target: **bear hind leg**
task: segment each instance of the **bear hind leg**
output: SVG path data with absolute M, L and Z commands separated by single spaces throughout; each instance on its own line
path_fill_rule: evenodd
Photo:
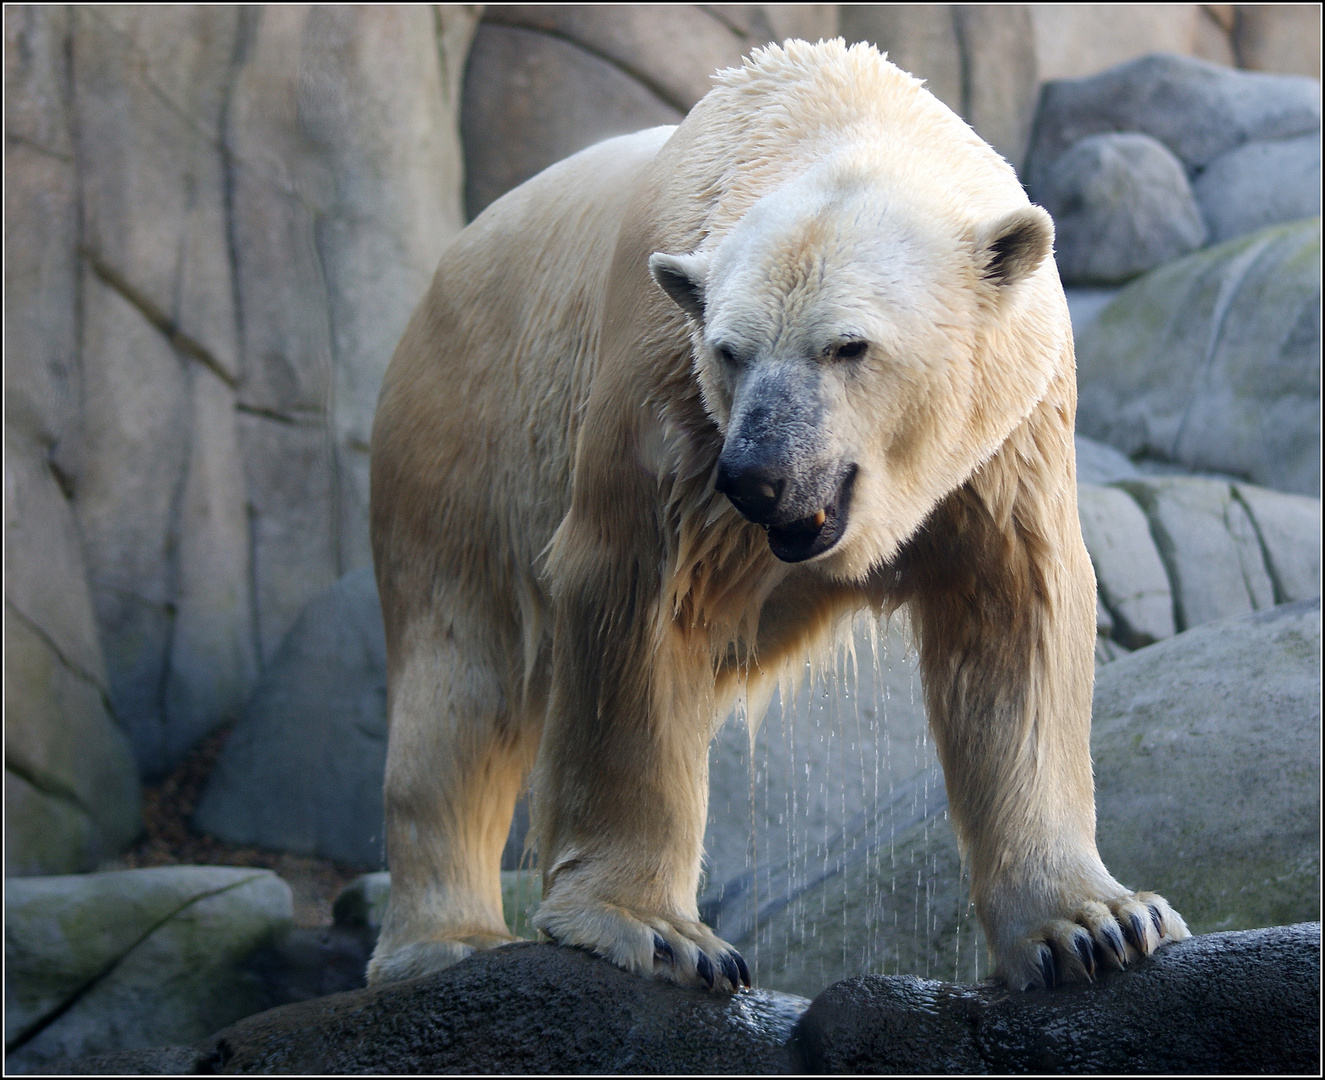
M 381 933 L 367 972 L 370 983 L 401 980 L 445 969 L 476 951 L 516 941 L 504 922 L 499 869 L 515 805 L 534 759 L 540 726 L 532 711 L 513 707 L 498 666 L 466 643 L 453 624 L 445 633 L 416 633 L 403 647 L 391 674 L 390 731 L 385 788 L 387 848 L 392 884 Z

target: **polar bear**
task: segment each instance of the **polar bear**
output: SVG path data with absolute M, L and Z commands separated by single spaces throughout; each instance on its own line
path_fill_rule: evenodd
M 707 748 L 718 723 L 739 697 L 757 714 L 779 677 L 831 645 L 856 610 L 909 607 L 919 643 L 927 709 L 996 973 L 1016 989 L 1082 980 L 1188 934 L 1164 899 L 1119 885 L 1097 856 L 1089 740 L 1096 588 L 1077 520 L 1073 439 L 1075 380 L 1069 314 L 1051 255 L 1052 221 L 1027 199 L 1012 169 L 951 111 L 871 47 L 839 41 L 769 46 L 717 80 L 681 125 L 609 140 L 557 164 L 496 202 L 452 242 L 386 373 L 372 438 L 371 527 L 388 648 L 387 850 L 393 890 L 368 975 L 372 983 L 424 974 L 511 939 L 502 917 L 498 864 L 516 800 L 529 775 L 543 899 L 534 924 L 554 941 L 586 948 L 629 970 L 686 985 L 733 990 L 750 983 L 744 959 L 699 920 L 696 901 L 707 800 Z

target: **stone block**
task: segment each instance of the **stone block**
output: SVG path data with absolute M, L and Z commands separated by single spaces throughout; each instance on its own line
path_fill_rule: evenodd
M 1173 597 L 1168 576 L 1143 511 L 1126 492 L 1115 488 L 1080 484 L 1078 490 L 1078 507 L 1083 536 L 1094 566 L 1099 592 L 1112 617 L 1111 637 L 1130 650 L 1173 636 L 1175 630 Z
M 1182 631 L 1219 618 L 1264 610 L 1274 606 L 1274 591 L 1256 530 L 1243 504 L 1235 498 L 1228 484 L 1220 480 L 1174 476 L 1119 482 L 1144 510 L 1173 591 L 1176 628 Z
M 1098 842 L 1103 860 L 1118 881 L 1165 895 L 1196 933 L 1282 924 L 1308 918 L 1319 909 L 1320 799 L 1319 600 L 1209 623 L 1120 659 L 1098 672 L 1091 742 L 1097 789 Z
M 1318 499 L 1281 493 L 1247 484 L 1236 484 L 1233 493 L 1248 511 L 1260 540 L 1273 586 L 1276 603 L 1308 600 L 1320 596 L 1321 504 Z

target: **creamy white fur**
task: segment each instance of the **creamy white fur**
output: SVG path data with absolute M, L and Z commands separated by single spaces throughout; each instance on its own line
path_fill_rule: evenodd
M 417 975 L 504 940 L 497 867 L 514 800 L 532 768 L 535 830 L 545 889 L 537 924 L 556 940 L 591 948 L 627 969 L 695 985 L 728 948 L 699 922 L 695 903 L 707 793 L 707 747 L 715 723 L 739 696 L 757 716 L 777 680 L 831 649 L 854 610 L 909 605 L 920 641 L 928 707 L 977 904 L 1000 974 L 1018 988 L 1055 978 L 1087 976 L 1074 934 L 1099 942 L 1101 963 L 1119 963 L 1187 930 L 1160 898 L 1131 893 L 1108 875 L 1095 850 L 1089 735 L 1095 585 L 1076 519 L 1072 423 L 1076 393 L 1068 312 L 1049 251 L 1053 227 L 1027 200 L 1012 170 L 955 115 L 871 48 L 836 42 L 769 47 L 726 73 L 682 125 L 605 142 L 553 167 L 494 204 L 450 247 L 388 370 L 373 436 L 372 538 L 388 638 L 390 739 L 386 800 L 392 898 L 369 976 L 375 981 Z M 810 376 L 824 420 L 801 437 L 807 463 L 848 461 L 859 467 L 847 530 L 836 546 L 808 562 L 784 564 L 713 485 L 715 465 L 747 379 L 776 376 L 779 367 Z M 694 280 L 696 302 L 685 312 L 650 279 L 649 261 Z M 870 342 L 859 363 L 822 360 L 845 334 Z M 716 357 L 719 344 L 734 347 L 749 363 L 732 369 Z

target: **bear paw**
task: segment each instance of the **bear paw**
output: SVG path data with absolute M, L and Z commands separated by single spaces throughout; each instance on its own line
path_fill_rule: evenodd
M 576 910 L 550 910 L 546 901 L 534 921 L 536 927 L 557 943 L 586 949 L 628 971 L 686 986 L 733 992 L 751 985 L 749 970 L 741 954 L 699 921 L 651 916 L 605 902 L 592 902 Z
M 367 981 L 369 985 L 415 978 L 445 970 L 478 951 L 502 946 L 522 939 L 494 934 L 475 934 L 456 939 L 442 938 L 414 942 L 392 948 L 378 947 L 369 962 L 367 969 Z
M 1051 989 L 1066 983 L 1092 981 L 1099 970 L 1121 970 L 1135 960 L 1153 953 L 1161 944 L 1185 939 L 1191 935 L 1182 917 L 1159 895 L 1140 891 L 1105 901 L 1085 901 L 1068 917 L 1048 920 L 1023 939 L 1000 967 L 1002 978 L 1014 989 Z

